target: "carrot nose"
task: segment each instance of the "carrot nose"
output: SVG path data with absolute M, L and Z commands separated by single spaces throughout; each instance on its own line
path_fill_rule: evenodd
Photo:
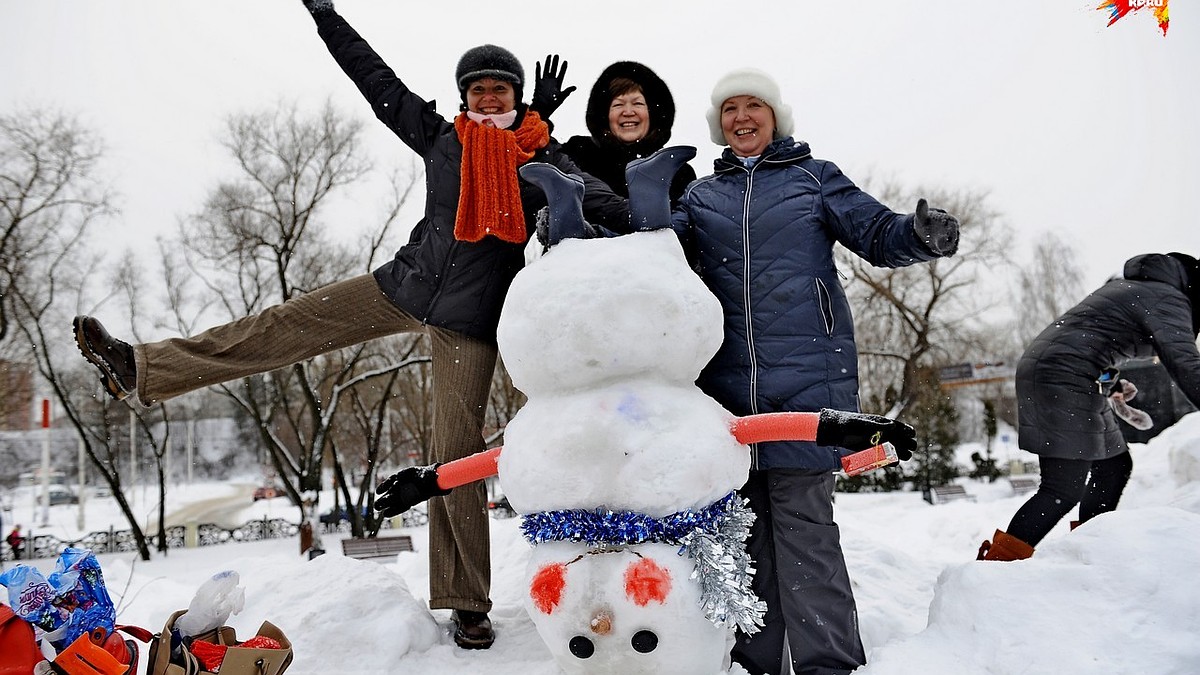
M 590 622 L 590 628 L 592 632 L 598 635 L 606 635 L 610 633 L 612 629 L 612 624 L 613 618 L 611 612 L 606 609 L 597 612 L 592 618 Z

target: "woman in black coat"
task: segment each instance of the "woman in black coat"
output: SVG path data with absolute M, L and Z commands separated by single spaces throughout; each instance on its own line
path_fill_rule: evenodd
M 573 136 L 563 144 L 564 151 L 583 171 L 603 181 L 617 194 L 623 197 L 629 197 L 625 171 L 628 162 L 646 157 L 663 148 L 669 141 L 675 117 L 674 100 L 666 83 L 652 70 L 643 64 L 631 61 L 620 61 L 609 66 L 599 75 L 590 92 L 585 117 L 586 125 L 590 134 Z M 539 69 L 535 95 L 531 107 L 547 118 L 573 88 L 561 90 L 561 77 L 566 67 L 559 71 L 551 65 L 557 60 L 548 56 L 546 74 Z M 676 173 L 671 183 L 670 194 L 672 205 L 678 200 L 686 187 L 697 176 L 690 165 L 684 164 Z
M 1200 329 L 1200 269 L 1195 258 L 1181 253 L 1139 255 L 1125 262 L 1123 278 L 1109 281 L 1055 321 L 1034 339 L 1018 363 L 1016 378 L 1020 448 L 1040 456 L 1041 482 L 1039 489 L 1016 513 L 1005 532 L 1000 530 L 980 548 L 980 560 L 1012 560 L 1030 557 L 1041 540 L 1078 503 L 1080 523 L 1115 509 L 1132 470 L 1132 460 L 1108 397 L 1108 387 L 1097 381 L 1103 371 L 1126 359 L 1157 355 L 1183 394 L 1200 408 L 1200 355 L 1196 342 Z

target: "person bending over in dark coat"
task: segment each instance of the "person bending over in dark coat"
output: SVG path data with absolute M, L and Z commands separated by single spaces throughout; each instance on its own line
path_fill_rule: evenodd
M 618 61 L 604 69 L 592 87 L 587 104 L 585 122 L 590 135 L 574 135 L 564 143 L 563 149 L 581 169 L 605 182 L 618 195 L 629 197 L 625 168 L 632 161 L 645 158 L 664 147 L 670 139 L 676 112 L 673 96 L 667 84 L 649 67 L 634 61 Z M 566 61 L 559 70 L 557 56 L 547 56 L 545 72 L 539 69 L 531 108 L 548 118 L 575 88 L 562 89 L 562 78 L 566 70 Z M 672 180 L 669 193 L 672 204 L 676 203 L 686 187 L 697 176 L 691 166 L 684 162 Z
M 727 148 L 715 163 L 715 173 L 689 184 L 673 214 L 673 226 L 703 280 L 720 300 L 726 317 L 724 342 L 696 384 L 737 416 L 775 412 L 859 409 L 856 350 L 850 309 L 835 266 L 833 247 L 836 241 L 875 266 L 900 267 L 955 254 L 958 242 L 958 220 L 919 201 L 915 216 L 893 212 L 853 184 L 833 163 L 813 158 L 807 143 L 794 140 L 791 108 L 783 103 L 777 83 L 767 73 L 747 68 L 726 74 L 714 85 L 708 117 L 712 141 Z M 775 442 L 753 445 L 750 476 L 742 491 L 756 515 L 747 546 L 755 562 L 754 590 L 768 604 L 764 628 L 752 636 L 738 632 L 732 659 L 753 673 L 779 673 L 786 640 L 797 675 L 848 673 L 865 663 L 853 595 L 833 514 L 834 473 L 847 449 L 795 442 Z
M 1123 277 L 1104 284 L 1035 337 L 1018 362 L 1016 376 L 1018 407 L 1018 443 L 1023 450 L 1039 455 L 1041 480 L 1039 489 L 1018 510 L 1005 531 L 999 530 L 981 546 L 977 559 L 1007 561 L 1028 558 L 1051 529 L 1078 504 L 1080 524 L 1116 508 L 1132 470 L 1132 460 L 1108 397 L 1108 386 L 1097 381 L 1103 371 L 1129 358 L 1157 355 L 1182 393 L 1195 406 L 1200 407 L 1200 355 L 1196 342 L 1200 329 L 1200 271 L 1195 257 L 1180 253 L 1137 255 L 1124 264 Z
M 525 71 L 512 52 L 492 44 L 475 47 L 462 55 L 454 75 L 462 98 L 461 113 L 450 121 L 437 114 L 432 104 L 411 91 L 333 7 L 331 0 L 303 0 L 334 60 L 355 83 L 381 121 L 424 160 L 427 202 L 424 216 L 394 259 L 368 274 L 332 284 L 261 312 L 189 337 L 132 346 L 110 336 L 94 317 L 76 316 L 73 329 L 81 351 L 99 370 L 108 393 L 119 400 L 132 395 L 147 405 L 208 386 L 272 370 L 369 340 L 405 332 L 425 332 L 431 337 L 434 392 L 434 459 L 440 464 L 485 450 L 482 427 L 497 355 L 495 332 L 505 293 L 524 262 L 524 248 L 545 199 L 539 188 L 519 179 L 517 168 L 527 162 L 546 162 L 584 179 L 584 207 L 590 221 L 619 230 L 628 226 L 627 204 L 601 181 L 581 173 L 549 135 L 547 124 L 521 102 Z M 453 610 L 458 646 L 487 649 L 492 643 L 488 517 L 481 483 L 430 502 L 430 608 Z

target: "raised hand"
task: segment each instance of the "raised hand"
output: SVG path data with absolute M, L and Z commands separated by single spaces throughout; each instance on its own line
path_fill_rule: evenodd
M 570 94 L 577 89 L 573 86 L 563 89 L 563 82 L 567 68 L 568 62 L 564 60 L 560 63 L 558 55 L 547 55 L 545 60 L 546 68 L 542 71 L 542 62 L 537 62 L 535 66 L 535 83 L 533 95 L 530 107 L 537 112 L 544 118 L 550 117 L 561 105 Z
M 926 200 L 922 197 L 918 202 L 914 218 L 913 226 L 915 233 L 919 236 L 930 251 L 940 256 L 951 256 L 956 253 L 959 241 L 959 223 L 957 219 L 942 209 L 930 209 Z

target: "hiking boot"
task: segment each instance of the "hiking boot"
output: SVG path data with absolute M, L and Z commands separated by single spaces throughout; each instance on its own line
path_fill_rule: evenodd
M 487 649 L 493 644 L 495 637 L 491 622 L 486 613 L 463 610 L 454 610 L 451 616 L 457 627 L 454 636 L 454 640 L 459 647 L 465 649 Z
M 76 316 L 73 321 L 74 331 L 78 347 L 83 355 L 100 370 L 102 381 L 108 394 L 117 401 L 123 400 L 136 390 L 136 369 L 133 347 L 127 343 L 112 337 L 96 318 L 88 316 Z

